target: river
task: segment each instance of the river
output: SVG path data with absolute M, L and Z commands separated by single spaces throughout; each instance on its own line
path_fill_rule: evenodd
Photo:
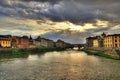
M 87 55 L 85 52 L 79 51 L 63 51 L 59 52 L 49 52 L 42 54 L 36 55 L 38 54 L 32 55 L 30 55 L 26 58 L 22 58 L 4 59 L 0 60 L 0 80 L 120 80 L 120 61 L 117 60 L 107 59 L 99 57 Z

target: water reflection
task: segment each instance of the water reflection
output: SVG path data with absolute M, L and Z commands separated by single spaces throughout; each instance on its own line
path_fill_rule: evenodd
M 37 55 L 29 55 L 28 58 L 28 60 L 38 60 L 39 58 L 39 56 Z
M 44 54 L 38 55 L 29 55 L 29 57 L 27 58 L 19 58 L 13 59 L 9 61 L 4 61 L 0 62 L 0 80 L 119 80 L 120 78 L 120 73 L 119 66 L 120 68 L 120 63 L 119 61 L 104 59 L 97 57 L 93 56 L 89 56 L 85 53 L 84 52 L 72 51 L 63 51 L 61 52 L 49 52 Z

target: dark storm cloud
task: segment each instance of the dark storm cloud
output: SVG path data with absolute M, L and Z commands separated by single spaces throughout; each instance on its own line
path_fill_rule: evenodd
M 31 1 L 45 2 L 56 3 L 56 5 L 50 6 L 52 7 L 48 9 L 48 12 L 42 12 L 40 13 L 44 15 L 44 16 L 49 18 L 54 21 L 64 21 L 66 20 L 74 23 L 78 23 L 95 22 L 96 17 L 97 18 L 103 20 L 105 20 L 116 23 L 117 22 L 119 22 L 120 10 L 119 11 L 120 0 L 89 0 L 91 1 L 85 0 L 68 0 L 70 1 L 66 0 L 30 0 Z M 54 6 L 59 6 L 58 8 L 54 8 Z M 62 4 L 58 2 L 62 2 L 64 4 Z M 28 1 L 28 0 L 24 0 L 24 1 Z
M 41 19 L 48 18 L 54 21 L 70 21 L 70 22 L 79 24 L 80 23 L 94 23 L 95 21 L 95 19 L 99 19 L 109 21 L 113 23 L 119 23 L 120 19 L 120 11 L 119 7 L 120 3 L 120 0 L 89 0 L 91 1 L 85 0 L 52 0 L 0 0 L 0 7 L 1 9 L 0 14 L 12 15 L 17 16 L 29 18 L 36 19 Z M 45 7 L 36 6 L 42 3 L 45 3 Z M 54 4 L 51 4 L 52 3 Z
M 68 3 L 64 2 L 65 3 L 61 2 L 60 4 L 57 4 L 52 7 L 48 9 L 48 12 L 42 12 L 42 14 L 45 14 L 43 15 L 49 18 L 54 21 L 69 21 L 73 23 L 86 22 L 93 21 L 95 17 L 95 16 L 92 11 L 93 11 L 95 10 L 85 7 L 87 6 L 81 5 L 77 6 L 76 7 L 77 3 L 69 2 Z
M 23 34 L 27 32 L 29 33 L 35 29 L 38 30 L 43 30 L 44 33 L 46 31 L 48 33 L 43 34 L 42 37 L 44 37 L 56 40 L 60 38 L 68 42 L 77 43 L 81 43 L 85 42 L 85 38 L 91 36 L 95 35 L 93 36 L 99 35 L 104 32 L 117 33 L 119 32 L 119 27 L 113 28 L 111 27 L 118 25 L 120 22 L 120 10 L 119 8 L 120 4 L 120 0 L 0 0 L 0 14 L 0 20 L 4 20 L 2 21 L 0 21 L 1 32 L 4 34 L 13 31 L 13 33 L 18 34 Z M 56 22 L 61 22 L 63 21 L 67 21 L 73 23 L 73 27 L 80 27 L 80 26 L 84 28 L 86 26 L 83 24 L 88 23 L 92 23 L 92 25 L 96 27 L 90 29 L 88 25 L 86 29 L 85 28 L 85 32 L 75 31 L 70 29 L 64 30 L 64 28 L 60 29 L 59 28 L 51 27 L 52 26 L 57 25 L 55 26 L 65 27 L 64 25 L 58 24 L 58 26 Z M 110 23 L 107 25 L 98 25 L 96 19 L 108 21 Z M 9 23 L 8 22 L 13 20 L 9 19 L 9 20 L 2 18 L 1 17 L 8 17 L 15 18 L 17 17 L 19 19 L 16 24 L 14 21 Z M 27 20 L 28 19 L 29 21 L 29 19 L 33 20 L 33 26 L 32 24 L 32 22 L 27 23 L 27 21 L 25 26 L 24 24 L 26 23 L 21 22 Z M 48 20 L 47 22 L 48 19 L 52 20 L 51 23 Z M 38 24 L 34 23 L 35 20 L 37 23 Z M 29 25 L 27 25 L 27 24 L 31 24 L 32 26 Z M 44 31 L 44 27 L 46 30 Z M 35 32 L 33 34 L 37 32 L 35 30 Z M 24 18 L 25 20 L 22 20 Z M 14 32 L 15 29 L 16 32 Z M 27 26 L 29 27 L 24 27 Z M 46 26 L 47 24 L 47 28 Z M 49 28 L 48 26 L 49 24 Z
M 29 1 L 38 2 L 49 2 L 54 4 L 60 2 L 58 1 L 63 1 L 61 0 L 22 0 L 20 1 L 31 2 Z
M 101 27 L 103 28 L 99 28 L 95 29 L 97 28 L 93 29 L 89 29 L 85 31 L 88 32 L 92 33 L 93 34 L 88 36 L 96 36 L 104 32 L 106 33 L 111 30 L 111 27 L 103 27 L 105 28 Z

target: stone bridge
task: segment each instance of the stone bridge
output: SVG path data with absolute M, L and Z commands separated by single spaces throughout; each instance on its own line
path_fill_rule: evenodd
M 73 44 L 73 48 L 75 48 L 75 47 L 79 49 L 86 47 L 85 46 L 85 44 Z

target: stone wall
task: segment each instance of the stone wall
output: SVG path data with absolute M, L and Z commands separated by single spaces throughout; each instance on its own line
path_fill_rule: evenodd
M 120 48 L 111 48 L 99 47 L 100 48 L 96 47 L 97 48 L 93 47 L 95 48 L 91 47 L 87 47 L 87 49 L 95 50 L 104 52 L 106 54 L 110 55 L 114 57 L 120 57 Z
M 2 54 L 11 53 L 12 51 L 12 49 L 10 48 L 0 48 L 0 54 Z
M 119 57 L 119 56 L 115 49 L 110 49 L 112 50 L 108 50 L 104 51 L 104 53 L 110 55 L 114 57 Z

